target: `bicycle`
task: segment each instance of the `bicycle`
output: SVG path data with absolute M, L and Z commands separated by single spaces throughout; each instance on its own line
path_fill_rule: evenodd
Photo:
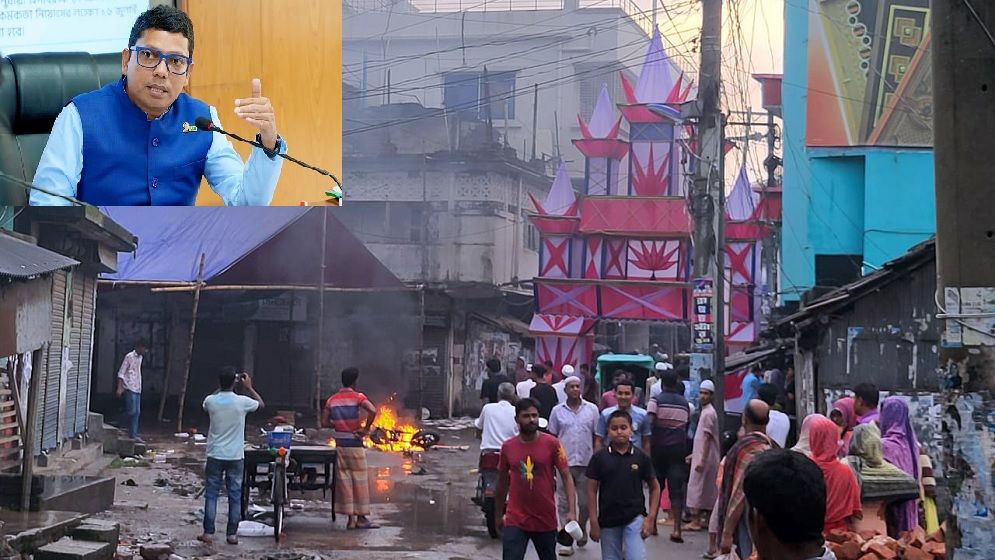
M 290 449 L 281 447 L 275 451 L 276 455 L 272 464 L 271 496 L 270 497 L 274 512 L 274 538 L 278 543 L 283 531 L 284 513 L 284 509 L 288 501 L 288 481 L 287 470 L 290 459 Z

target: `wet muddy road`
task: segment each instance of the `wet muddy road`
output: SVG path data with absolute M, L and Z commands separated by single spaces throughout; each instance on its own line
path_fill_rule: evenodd
M 368 452 L 373 513 L 372 519 L 382 527 L 368 530 L 346 530 L 343 516 L 332 522 L 330 495 L 323 497 L 321 492 L 290 493 L 303 509 L 288 509 L 285 524 L 286 538 L 278 544 L 270 537 L 241 537 L 236 547 L 222 542 L 208 547 L 195 539 L 201 532 L 204 447 L 172 440 L 151 441 L 152 448 L 167 455 L 165 463 L 109 468 L 104 473 L 118 478 L 115 508 L 96 517 L 115 520 L 122 524 L 122 542 L 135 544 L 170 542 L 179 556 L 186 558 L 336 558 L 362 560 L 378 558 L 419 559 L 496 559 L 502 557 L 499 542 L 488 538 L 481 511 L 471 500 L 476 480 L 477 451 L 472 432 L 445 433 L 448 445 L 471 445 L 468 451 L 432 450 L 413 457 L 374 451 Z M 703 535 L 690 535 L 685 545 L 674 545 L 666 541 L 667 527 L 660 526 L 662 536 L 648 540 L 651 558 L 685 559 L 698 558 L 705 549 Z M 217 529 L 223 537 L 227 500 L 223 495 L 219 501 Z M 592 543 L 572 558 L 601 558 L 598 546 Z

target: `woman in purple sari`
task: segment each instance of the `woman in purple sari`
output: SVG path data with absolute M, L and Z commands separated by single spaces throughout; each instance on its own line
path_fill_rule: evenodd
M 897 467 L 918 481 L 920 477 L 919 468 L 919 445 L 911 425 L 908 405 L 898 397 L 890 397 L 883 400 L 880 407 L 880 425 L 882 436 L 882 447 L 885 460 Z M 889 519 L 894 525 L 896 533 L 913 530 L 918 524 L 918 510 L 917 499 L 893 504 L 888 508 Z

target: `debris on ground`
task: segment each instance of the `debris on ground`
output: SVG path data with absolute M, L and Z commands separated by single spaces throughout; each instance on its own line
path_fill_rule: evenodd
M 946 560 L 945 531 L 943 527 L 935 533 L 928 535 L 918 526 L 915 530 L 905 533 L 897 540 L 872 531 L 854 532 L 839 530 L 830 531 L 826 538 L 827 544 L 839 560 Z
M 430 427 L 434 429 L 445 431 L 459 431 L 474 428 L 474 419 L 470 417 L 462 417 L 460 418 L 455 418 L 432 420 L 426 420 L 422 422 L 423 427 Z
M 237 535 L 243 537 L 272 537 L 274 533 L 273 527 L 257 521 L 240 521 L 237 532 Z
M 170 560 L 170 558 L 173 554 L 174 550 L 172 546 L 168 544 L 149 544 L 140 546 L 139 553 L 144 560 Z

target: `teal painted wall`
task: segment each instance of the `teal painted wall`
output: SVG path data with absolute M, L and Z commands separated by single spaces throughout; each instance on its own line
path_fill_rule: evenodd
M 864 250 L 865 260 L 870 266 L 878 267 L 936 233 L 933 152 L 929 150 L 887 150 L 866 154 L 866 177 L 864 189 L 865 209 Z
M 812 15 L 807 0 L 785 1 L 785 34 L 783 94 L 783 223 L 780 246 L 780 288 L 782 302 L 795 301 L 816 284 L 815 255 L 862 254 L 865 273 L 900 255 L 935 232 L 935 206 L 932 150 L 875 148 L 808 149 L 805 144 L 808 31 L 808 19 Z

